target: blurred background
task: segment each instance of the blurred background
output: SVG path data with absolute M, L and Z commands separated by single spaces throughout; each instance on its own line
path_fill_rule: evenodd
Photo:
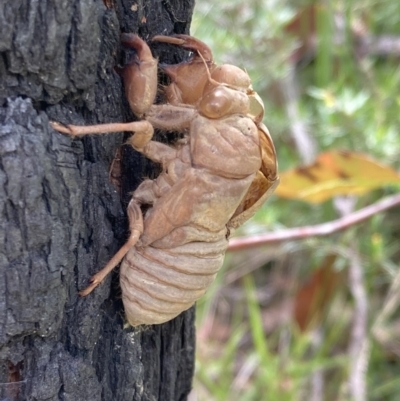
M 277 150 L 282 184 L 256 216 L 236 233 L 238 237 L 269 233 L 273 235 L 285 233 L 290 228 L 313 226 L 308 235 L 303 229 L 297 239 L 271 242 L 228 252 L 222 271 L 197 308 L 197 365 L 191 401 L 233 400 L 238 401 L 367 401 L 398 401 L 400 397 L 400 312 L 400 208 L 387 206 L 399 205 L 400 161 L 400 2 L 392 0 L 332 0 L 328 1 L 242 0 L 200 0 L 196 5 L 191 34 L 206 42 L 213 50 L 216 63 L 231 63 L 247 70 L 265 105 L 264 123 L 268 126 Z M 352 224 L 358 212 L 369 206 L 370 217 L 359 224 Z

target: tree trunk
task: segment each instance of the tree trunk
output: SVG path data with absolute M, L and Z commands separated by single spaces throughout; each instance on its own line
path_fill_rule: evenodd
M 125 99 L 122 82 L 114 68 L 130 56 L 119 48 L 120 32 L 136 32 L 146 40 L 157 34 L 188 33 L 194 0 L 108 0 L 104 2 L 92 0 L 2 0 L 0 4 L 0 297 L 0 400 L 64 401 L 185 400 L 190 390 L 194 366 L 194 313 L 193 308 L 167 324 L 147 327 L 124 328 L 124 315 L 118 282 L 118 272 L 112 275 L 88 297 L 80 298 L 77 292 L 88 284 L 89 277 L 103 267 L 127 238 L 126 203 L 130 193 L 144 177 L 154 175 L 158 169 L 131 149 L 122 148 L 122 198 L 109 180 L 109 168 L 117 149 L 123 142 L 123 133 L 74 139 L 51 130 L 49 120 L 85 125 L 96 123 L 130 121 L 134 118 Z M 183 55 L 164 43 L 151 46 L 161 62 L 177 63 Z

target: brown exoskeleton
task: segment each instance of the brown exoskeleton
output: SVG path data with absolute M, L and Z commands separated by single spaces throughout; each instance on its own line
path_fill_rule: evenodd
M 165 90 L 167 104 L 153 105 L 157 87 L 157 63 L 146 43 L 133 34 L 123 34 L 122 43 L 137 50 L 137 60 L 122 71 L 127 98 L 134 113 L 144 119 L 136 122 L 82 127 L 52 123 L 53 128 L 60 132 L 76 136 L 89 134 L 122 131 L 134 132 L 128 143 L 135 149 L 162 166 L 162 173 L 154 180 L 145 180 L 133 194 L 128 209 L 130 236 L 126 243 L 102 270 L 91 278 L 91 284 L 79 294 L 88 295 L 123 258 L 120 274 L 123 301 L 128 321 L 132 325 L 164 323 L 193 305 L 206 291 L 222 264 L 230 233 L 253 215 L 278 184 L 275 149 L 267 129 L 261 122 L 263 115 L 263 102 L 253 90 L 247 73 L 232 65 L 217 66 L 213 61 L 210 49 L 197 39 L 186 35 L 177 35 L 172 37 L 156 36 L 153 40 L 175 44 L 196 52 L 190 61 L 164 68 L 172 82 Z M 175 147 L 151 140 L 154 128 L 185 133 L 185 140 Z M 140 205 L 149 206 L 143 216 Z

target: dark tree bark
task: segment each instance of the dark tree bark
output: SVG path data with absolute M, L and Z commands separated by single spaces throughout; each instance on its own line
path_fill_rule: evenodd
M 70 401 L 185 400 L 190 390 L 194 364 L 194 315 L 193 308 L 165 325 L 124 329 L 124 314 L 120 297 L 117 271 L 88 297 L 80 298 L 77 291 L 87 286 L 90 276 L 104 266 L 126 239 L 127 227 L 125 211 L 128 194 L 145 177 L 154 175 L 158 169 L 132 150 L 124 148 L 122 164 L 122 200 L 109 180 L 109 166 L 125 134 L 94 136 L 73 140 L 52 130 L 48 120 L 85 125 L 134 119 L 126 101 L 121 80 L 114 68 L 131 56 L 119 47 L 120 32 L 137 32 L 146 40 L 157 34 L 188 33 L 194 0 L 107 0 L 108 9 L 101 0 L 3 0 L 0 4 L 0 312 L 0 400 Z M 160 44 L 151 46 L 161 62 L 176 63 L 184 56 L 172 47 Z

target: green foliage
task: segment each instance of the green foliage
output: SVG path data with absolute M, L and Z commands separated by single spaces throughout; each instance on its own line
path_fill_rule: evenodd
M 367 399 L 371 401 L 397 401 L 400 392 L 398 339 L 400 335 L 398 309 L 400 288 L 395 286 L 399 278 L 399 258 L 400 216 L 398 210 L 392 210 L 342 234 L 322 239 L 312 239 L 228 256 L 223 272 L 198 306 L 199 332 L 207 335 L 200 336 L 195 387 L 196 400 L 252 400 L 310 400 L 314 381 L 319 374 L 325 387 L 321 401 L 352 401 L 349 379 L 353 361 L 349 348 L 356 304 L 346 278 L 338 288 L 321 320 L 315 327 L 300 332 L 294 317 L 272 325 L 272 330 L 266 330 L 273 314 L 279 315 L 276 298 L 293 303 L 295 293 L 321 265 L 325 257 L 332 253 L 338 255 L 335 266 L 347 274 L 353 252 L 358 252 L 364 276 L 362 282 L 367 295 L 368 315 L 366 362 Z M 197 2 L 191 34 L 203 40 L 212 48 L 217 62 L 234 64 L 246 69 L 252 79 L 254 88 L 264 100 L 266 111 L 264 121 L 269 128 L 277 149 L 280 171 L 303 165 L 301 154 L 294 144 L 293 126 L 300 121 L 308 134 L 316 142 L 317 153 L 339 149 L 365 154 L 400 172 L 400 83 L 399 54 L 374 52 L 372 43 L 384 34 L 400 46 L 400 3 L 392 0 L 332 0 L 308 1 L 223 0 L 217 3 L 210 0 Z M 273 197 L 239 233 L 248 234 L 321 223 L 339 218 L 333 199 L 317 205 L 294 200 Z M 315 31 L 309 19 L 302 29 L 288 31 L 288 24 L 310 5 L 315 7 Z M 376 189 L 356 200 L 356 209 L 370 204 L 396 189 Z M 231 334 L 225 337 L 219 334 L 226 331 Z
M 341 330 L 332 331 L 325 344 L 311 360 L 308 355 L 312 349 L 312 337 L 308 334 L 302 334 L 294 326 L 291 333 L 287 330 L 267 338 L 263 330 L 262 315 L 255 295 L 256 289 L 252 277 L 247 275 L 244 279 L 244 285 L 248 309 L 243 315 L 237 314 L 234 321 L 248 320 L 247 324 L 237 323 L 229 338 L 222 348 L 218 358 L 210 359 L 204 359 L 200 356 L 197 360 L 195 387 L 198 391 L 199 400 L 218 401 L 229 401 L 233 399 L 243 401 L 258 401 L 273 400 L 290 401 L 297 400 L 298 394 L 304 391 L 306 380 L 313 372 L 322 371 L 328 372 L 335 368 L 346 366 L 346 357 L 341 355 L 335 356 L 330 355 L 332 346 L 341 334 Z M 248 342 L 248 332 L 251 336 L 250 350 L 243 353 L 241 343 Z M 282 352 L 276 352 L 280 347 Z

